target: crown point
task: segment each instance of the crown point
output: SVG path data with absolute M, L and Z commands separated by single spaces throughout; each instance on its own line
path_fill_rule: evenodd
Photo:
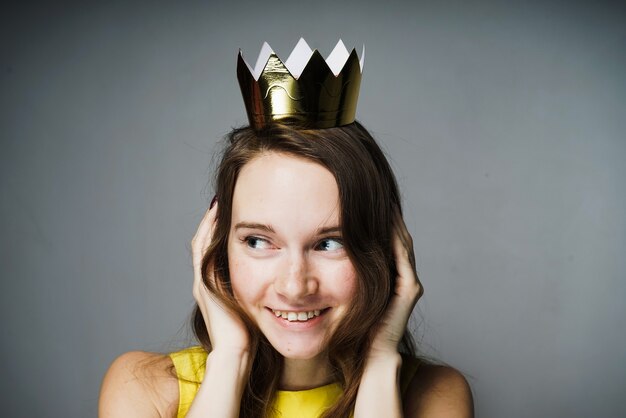
M 359 60 L 360 66 L 361 72 L 362 72 L 364 67 L 365 51 L 365 44 L 363 44 L 361 56 L 360 62 Z
M 258 81 L 258 80 L 270 57 L 274 52 L 270 45 L 266 42 L 264 42 L 259 54 L 255 65 L 254 70 L 251 69 L 254 79 Z M 248 65 L 249 69 L 251 67 Z
M 244 59 L 242 50 L 240 49 L 239 48 L 238 59 L 238 64 L 239 66 L 241 62 L 246 65 L 246 66 L 251 74 L 255 73 L 254 72 L 253 68 L 249 65 L 247 61 Z
M 335 47 L 326 60 L 329 67 L 335 76 L 336 76 L 340 73 L 349 57 L 349 53 L 341 39 L 340 38 Z
M 292 51 L 285 63 L 285 65 L 291 74 L 295 79 L 299 78 L 306 65 L 310 59 L 313 53 L 312 49 L 310 47 L 304 39 L 305 38 L 300 38 L 300 39 Z

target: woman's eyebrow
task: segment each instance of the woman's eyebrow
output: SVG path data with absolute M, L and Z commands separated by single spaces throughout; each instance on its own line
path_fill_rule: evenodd
M 235 225 L 235 230 L 242 229 L 255 229 L 265 231 L 270 233 L 274 233 L 275 232 L 274 228 L 270 225 L 262 224 L 258 223 L 244 222 L 240 222 Z
M 258 223 L 249 222 L 240 222 L 236 224 L 234 228 L 235 230 L 242 229 L 255 229 L 265 231 L 271 233 L 275 233 L 274 228 L 270 225 Z M 340 226 L 331 226 L 329 227 L 325 227 L 321 228 L 316 231 L 316 235 L 322 235 L 332 233 L 341 232 Z
M 317 234 L 318 235 L 322 235 L 332 233 L 341 232 L 341 230 L 340 226 L 333 226 L 329 227 L 326 227 L 318 229 Z

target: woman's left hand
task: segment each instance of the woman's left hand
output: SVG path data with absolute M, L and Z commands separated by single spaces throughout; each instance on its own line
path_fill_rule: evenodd
M 397 355 L 399 344 L 405 332 L 410 315 L 416 303 L 423 293 L 423 289 L 416 272 L 414 251 L 412 238 L 399 211 L 396 211 L 394 218 L 392 244 L 398 274 L 394 291 L 391 301 L 376 333 L 370 349 L 370 358 L 393 353 Z

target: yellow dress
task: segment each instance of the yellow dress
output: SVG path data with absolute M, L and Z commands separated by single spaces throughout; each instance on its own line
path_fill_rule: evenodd
M 288 418 L 292 417 L 307 418 L 317 418 L 341 396 L 342 390 L 338 383 L 331 384 L 307 390 L 297 391 L 278 391 L 273 401 L 273 410 L 277 412 L 269 418 Z M 177 418 L 185 417 L 204 377 L 207 352 L 201 347 L 191 347 L 180 351 L 169 354 L 174 364 L 178 379 L 180 398 L 178 409 Z M 419 360 L 412 358 L 404 358 L 401 374 L 401 388 L 403 393 L 419 366 Z

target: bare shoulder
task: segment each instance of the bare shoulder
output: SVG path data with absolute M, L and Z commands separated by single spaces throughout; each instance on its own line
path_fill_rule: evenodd
M 458 371 L 452 367 L 426 364 L 422 364 L 418 369 L 404 395 L 404 411 L 406 417 L 473 418 L 473 399 L 471 389 L 465 377 Z
M 115 359 L 104 376 L 100 392 L 99 407 L 99 418 L 108 418 L 128 417 L 149 418 L 176 417 L 179 398 L 178 382 L 173 372 L 173 363 L 167 355 L 137 351 L 124 353 Z

